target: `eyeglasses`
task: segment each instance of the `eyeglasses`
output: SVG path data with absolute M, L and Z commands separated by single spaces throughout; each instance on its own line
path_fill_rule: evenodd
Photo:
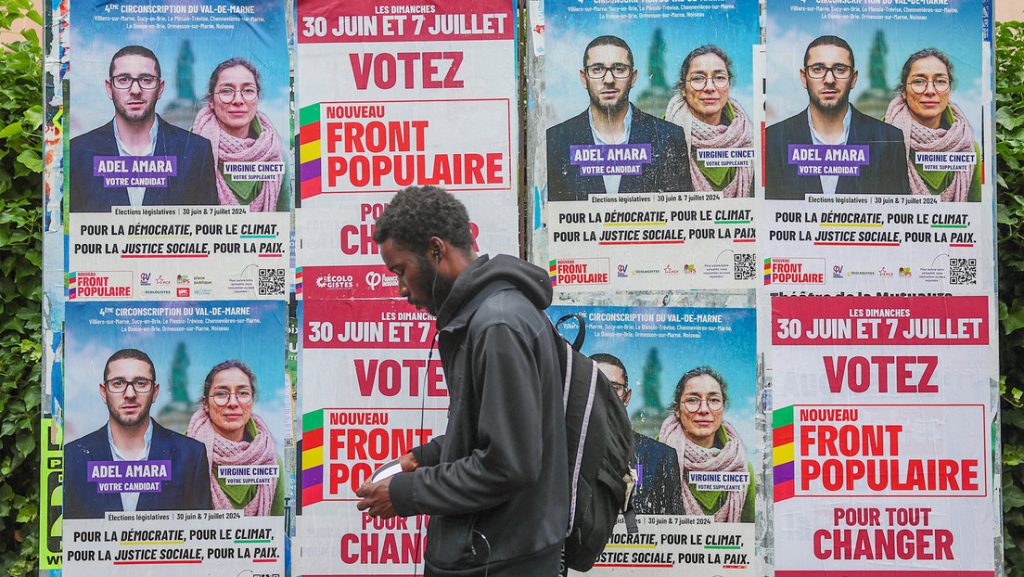
M 922 94 L 926 92 L 929 83 L 931 83 L 936 93 L 944 93 L 950 90 L 951 84 L 949 78 L 937 78 L 933 80 L 929 80 L 922 78 L 915 78 L 908 82 L 908 85 L 915 94 Z
M 710 412 L 718 412 L 722 410 L 724 406 L 724 399 L 720 397 L 711 397 L 705 400 L 699 397 L 687 397 L 683 399 L 681 404 L 685 407 L 688 412 L 693 413 L 699 412 L 702 404 L 705 404 Z
M 624 384 L 615 382 L 611 382 L 611 385 L 615 393 L 620 399 L 624 398 L 627 391 L 629 391 L 628 387 Z
M 230 392 L 222 390 L 221 391 L 217 391 L 207 397 L 218 406 L 223 407 L 228 405 L 232 396 L 234 396 L 239 405 L 248 405 L 252 403 L 254 396 L 252 391 L 248 390 L 243 390 L 236 392 Z
M 590 65 L 585 68 L 589 78 L 599 80 L 604 79 L 607 73 L 611 72 L 613 78 L 620 79 L 628 78 L 632 72 L 633 68 L 631 65 L 617 63 L 608 68 L 602 64 L 596 64 Z
M 132 380 L 128 380 L 121 378 L 108 379 L 104 383 L 105 387 L 108 392 L 118 394 L 122 394 L 126 391 L 128 386 L 132 386 L 133 390 L 138 394 L 148 393 L 152 388 L 154 384 L 153 380 L 145 378 L 139 378 Z
M 133 83 L 137 82 L 140 88 L 144 90 L 154 90 L 158 85 L 161 77 L 145 74 L 135 77 L 123 73 L 122 75 L 114 76 L 109 79 L 114 88 L 121 90 L 129 90 Z
M 216 94 L 220 101 L 225 104 L 230 103 L 234 100 L 236 93 L 240 93 L 244 102 L 253 102 L 257 100 L 259 96 L 259 90 L 254 87 L 246 87 L 239 90 L 229 87 L 225 87 L 216 91 Z
M 845 64 L 837 64 L 831 67 L 820 64 L 813 64 L 805 68 L 806 74 L 813 79 L 823 79 L 830 71 L 837 80 L 847 79 L 852 75 L 853 67 Z
M 693 90 L 700 91 L 704 90 L 707 86 L 709 79 L 715 88 L 722 89 L 728 87 L 731 78 L 726 74 L 717 74 L 711 77 L 709 77 L 701 74 L 692 76 L 688 81 L 689 85 Z

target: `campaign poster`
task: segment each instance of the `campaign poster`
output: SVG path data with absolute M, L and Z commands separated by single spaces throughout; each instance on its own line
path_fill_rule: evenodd
M 1000 532 L 994 517 L 995 476 L 993 469 L 993 427 L 999 427 L 991 401 L 997 366 L 990 296 L 849 297 L 772 297 L 770 325 L 772 394 L 775 576 L 804 577 L 826 573 L 849 575 L 994 575 L 993 545 Z
M 977 294 L 992 274 L 989 252 L 992 242 L 992 147 L 986 126 L 991 126 L 988 68 L 983 66 L 981 0 L 912 0 L 836 2 L 784 0 L 767 7 L 767 67 L 764 192 L 761 225 L 766 285 L 808 292 L 853 294 L 881 290 L 891 293 Z
M 65 156 L 67 261 L 70 288 L 78 300 L 281 299 L 286 294 L 292 196 L 290 85 L 285 3 L 280 0 L 221 0 L 210 2 L 183 0 L 100 2 L 93 0 L 72 4 L 73 57 L 68 114 L 69 153 Z
M 434 317 L 409 305 L 403 300 L 308 299 L 303 301 L 302 360 L 302 455 L 298 483 L 301 493 L 302 513 L 297 519 L 296 544 L 298 551 L 294 573 L 303 575 L 360 576 L 373 575 L 410 576 L 422 574 L 427 517 L 379 519 L 356 510 L 356 491 L 377 468 L 444 432 L 448 405 L 448 392 L 440 358 L 434 345 Z
M 647 288 L 752 288 L 756 277 L 754 192 L 760 167 L 762 113 L 754 103 L 762 82 L 755 70 L 754 53 L 761 40 L 757 0 L 719 0 L 609 3 L 598 0 L 553 0 L 544 6 L 544 88 L 537 130 L 546 130 L 546 205 L 547 255 L 562 291 L 608 291 Z
M 755 428 L 756 371 L 755 354 L 755 316 L 753 308 L 580 306 L 556 305 L 546 311 L 569 343 L 584 335 L 580 350 L 595 361 L 625 405 L 634 428 L 635 454 L 631 463 L 636 482 L 632 499 L 640 533 L 629 534 L 621 522 L 590 575 L 678 575 L 681 569 L 687 574 L 710 577 L 755 575 L 754 546 L 755 493 L 760 482 L 760 437 Z
M 377 246 L 372 239 L 374 222 L 395 193 L 408 186 L 439 186 L 454 194 L 468 209 L 477 251 L 518 253 L 517 159 L 519 131 L 516 62 L 516 14 L 510 0 L 490 0 L 468 3 L 449 0 L 409 2 L 384 6 L 367 0 L 341 3 L 324 0 L 299 0 L 296 79 L 299 149 L 298 185 L 301 208 L 296 215 L 302 238 L 299 254 L 304 266 L 353 266 L 380 265 Z
M 285 385 L 285 303 L 270 301 L 206 301 L 193 303 L 121 301 L 68 303 L 65 364 L 75 370 L 65 372 L 64 481 L 63 485 L 64 569 L 71 575 L 179 575 L 184 569 L 194 574 L 285 573 L 285 512 L 291 501 L 284 463 L 288 400 Z
M 52 418 L 42 417 L 40 435 L 41 460 L 40 473 L 39 562 L 40 570 L 61 569 L 62 564 L 62 543 L 63 529 L 62 508 L 63 476 L 62 431 L 59 425 Z

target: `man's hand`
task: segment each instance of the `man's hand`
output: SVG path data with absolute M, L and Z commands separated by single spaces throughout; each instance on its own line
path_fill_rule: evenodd
M 403 472 L 413 472 L 418 468 L 419 464 L 415 456 L 411 451 L 402 455 L 399 459 L 399 463 Z
M 357 504 L 357 510 L 364 511 L 371 517 L 377 517 L 385 519 L 397 516 L 391 501 L 389 488 L 392 477 L 388 477 L 375 483 L 369 481 L 365 483 L 356 491 L 356 495 L 363 498 Z

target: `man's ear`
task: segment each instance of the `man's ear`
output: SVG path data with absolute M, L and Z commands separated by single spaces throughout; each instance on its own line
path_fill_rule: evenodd
M 806 71 L 802 68 L 799 72 L 800 78 L 804 89 L 807 89 L 807 84 L 808 80 L 806 75 Z

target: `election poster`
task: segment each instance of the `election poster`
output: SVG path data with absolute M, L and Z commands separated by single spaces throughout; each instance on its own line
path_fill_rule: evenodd
M 272 301 L 121 301 L 68 303 L 66 365 L 65 416 L 63 463 L 63 567 L 71 575 L 178 575 L 186 565 L 196 574 L 285 573 L 285 509 L 290 505 L 284 461 L 288 402 L 285 386 L 285 303 Z
M 998 479 L 993 470 L 993 441 L 998 422 L 991 392 L 996 373 L 992 298 L 988 296 L 909 297 L 804 296 L 772 298 L 768 335 L 771 343 L 775 576 L 800 577 L 830 573 L 849 575 L 995 575 L 993 545 L 999 534 L 993 506 Z
M 518 253 L 518 215 L 517 196 L 519 133 L 516 63 L 516 14 L 509 0 L 413 2 L 386 5 L 364 0 L 342 3 L 319 0 L 298 1 L 298 36 L 296 78 L 299 150 L 298 171 L 300 206 L 296 219 L 302 236 L 299 254 L 304 266 L 355 266 L 380 265 L 377 246 L 372 240 L 373 224 L 396 191 L 412 185 L 445 187 L 468 207 L 477 251 Z
M 631 535 L 621 522 L 591 573 L 598 575 L 677 575 L 683 567 L 687 575 L 755 575 L 754 544 L 755 496 L 760 479 L 760 435 L 755 429 L 756 370 L 755 361 L 755 317 L 753 308 L 606 306 L 554 305 L 546 312 L 570 343 L 583 335 L 581 351 L 595 361 L 627 408 L 634 430 L 635 452 L 631 464 L 636 482 L 632 499 L 640 531 Z
M 788 0 L 767 5 L 767 61 L 764 198 L 760 223 L 766 285 L 772 290 L 855 294 L 859 292 L 981 294 L 992 275 L 991 260 L 993 197 L 989 76 L 983 61 L 981 0 L 911 0 L 838 2 Z
M 62 509 L 63 473 L 63 441 L 61 428 L 52 418 L 44 417 L 41 422 L 40 433 L 41 464 L 40 469 L 39 562 L 40 570 L 61 569 L 63 521 Z
M 434 341 L 434 318 L 427 313 L 415 309 L 403 300 L 307 299 L 302 302 L 302 454 L 297 483 L 301 491 L 302 514 L 297 519 L 295 575 L 412 575 L 422 574 L 427 517 L 380 519 L 356 510 L 356 491 L 377 468 L 445 432 L 449 393 Z
M 88 1 L 71 5 L 74 28 L 68 123 L 69 153 L 64 157 L 68 280 L 73 297 L 78 300 L 285 299 L 290 248 L 292 195 L 290 85 L 285 3 L 280 0 L 226 0 L 213 2 L 128 0 L 116 3 Z
M 547 257 L 558 276 L 558 290 L 595 292 L 647 288 L 753 288 L 756 276 L 754 192 L 760 170 L 762 113 L 754 102 L 763 82 L 755 72 L 754 53 L 761 40 L 757 0 L 719 0 L 609 3 L 598 0 L 555 0 L 544 3 L 543 103 L 534 130 L 545 130 L 546 170 L 545 210 Z

